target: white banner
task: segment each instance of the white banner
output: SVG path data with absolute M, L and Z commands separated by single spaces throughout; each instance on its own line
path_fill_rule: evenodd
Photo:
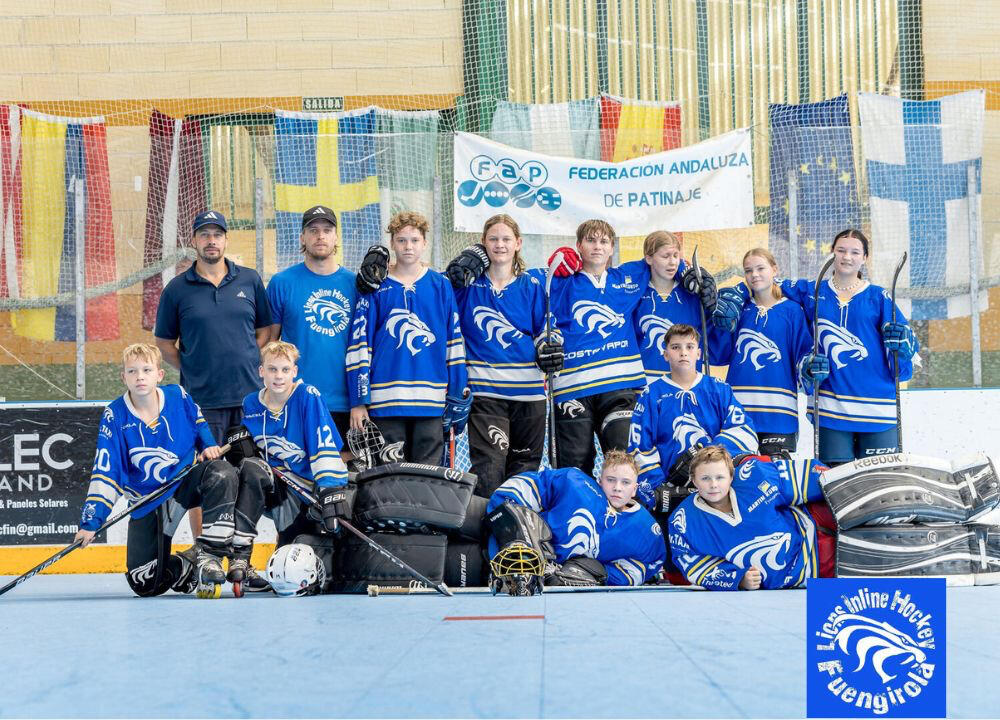
M 621 236 L 644 235 L 655 230 L 686 231 L 743 228 L 754 224 L 750 131 L 742 128 L 695 145 L 617 163 L 550 156 L 510 147 L 469 133 L 456 132 L 454 159 L 455 230 L 479 233 L 486 219 L 502 211 L 513 215 L 525 234 L 574 235 L 577 226 L 586 219 L 599 218 L 608 221 Z

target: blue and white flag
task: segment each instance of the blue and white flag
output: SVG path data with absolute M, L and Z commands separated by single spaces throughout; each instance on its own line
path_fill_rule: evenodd
M 502 144 L 549 155 L 595 160 L 600 159 L 600 114 L 597 97 L 559 103 L 541 104 L 527 104 L 499 101 L 493 116 L 489 137 Z
M 898 288 L 912 288 L 914 300 L 900 302 L 901 309 L 912 321 L 956 317 L 970 314 L 969 294 L 953 294 L 945 288 L 969 287 L 970 231 L 981 249 L 981 227 L 969 227 L 970 201 L 981 207 L 981 175 L 985 94 L 980 89 L 928 101 L 914 101 L 868 93 L 859 93 L 863 156 L 868 180 L 873 250 L 869 265 L 878 283 L 888 286 L 895 266 L 903 250 L 909 251 L 909 263 L 900 276 Z M 980 309 L 986 309 L 986 292 L 980 295 Z M 972 166 L 975 178 L 970 188 L 968 171 Z

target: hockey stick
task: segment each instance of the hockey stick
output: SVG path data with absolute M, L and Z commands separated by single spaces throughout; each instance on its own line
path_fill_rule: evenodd
M 432 588 L 443 595 L 451 597 L 452 593 L 444 582 L 436 583 L 413 568 L 380 544 L 373 540 L 356 528 L 348 521 L 338 518 L 337 523 L 346 529 L 384 557 L 422 583 L 428 588 Z M 283 481 L 303 498 L 316 510 L 320 510 L 318 499 L 311 491 L 280 469 L 272 467 L 271 469 L 275 477 Z
M 824 263 L 816 279 L 813 296 L 814 302 L 813 331 L 813 357 L 818 353 L 819 343 L 818 322 L 819 308 L 818 304 L 820 288 L 824 277 L 836 258 L 832 253 Z M 819 383 L 813 381 L 813 418 L 814 440 L 814 458 L 819 460 L 819 410 L 818 406 L 819 394 Z
M 547 426 L 550 467 L 554 469 L 558 467 L 555 437 L 555 415 L 553 381 L 554 377 L 553 373 L 548 373 L 546 377 L 546 396 L 548 421 Z M 551 286 L 554 275 L 553 267 L 558 266 L 564 259 L 562 252 L 557 252 L 553 257 L 547 269 L 547 275 L 545 289 L 545 343 L 549 344 L 551 340 L 552 320 L 550 308 Z
M 453 427 L 443 433 L 443 446 L 440 466 L 445 467 L 454 468 L 455 458 L 455 436 Z
M 902 426 L 901 413 L 901 403 L 899 383 L 899 359 L 898 350 L 893 350 L 893 370 L 895 390 L 896 421 L 897 435 L 897 452 L 903 452 Z M 895 269 L 892 282 L 891 291 L 891 301 L 892 305 L 891 316 L 892 323 L 896 324 L 896 293 L 897 281 L 901 271 L 908 259 L 908 253 L 904 251 Z
M 699 296 L 699 303 L 702 334 L 703 357 L 704 375 L 711 375 L 711 368 L 709 354 L 709 348 L 707 330 L 707 325 L 705 309 L 701 302 Z M 692 266 L 696 275 L 700 290 L 702 282 L 702 272 L 697 259 L 698 247 L 696 246 L 692 255 Z
M 147 506 L 162 497 L 172 489 L 177 487 L 189 473 L 199 463 L 195 462 L 186 468 L 170 481 L 138 501 L 118 514 L 105 521 L 95 533 L 95 536 L 141 508 Z M 82 546 L 82 540 L 75 541 L 30 570 L 16 578 L 0 588 L 0 595 L 4 594 L 52 565 L 73 551 Z M 220 448 L 223 454 L 231 448 L 227 443 Z

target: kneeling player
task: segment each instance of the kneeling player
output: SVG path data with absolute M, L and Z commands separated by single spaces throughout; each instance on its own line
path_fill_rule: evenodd
M 348 474 L 340 453 L 342 442 L 319 391 L 311 385 L 296 380 L 298 352 L 293 344 L 273 340 L 261 350 L 260 374 L 265 388 L 245 396 L 243 403 L 243 423 L 262 457 L 252 455 L 230 458 L 240 467 L 240 489 L 236 509 L 237 517 L 246 517 L 252 530 L 246 534 L 238 532 L 234 539 L 234 558 L 230 565 L 230 581 L 242 583 L 244 590 L 257 591 L 269 589 L 267 582 L 257 574 L 249 562 L 257 522 L 265 512 L 272 518 L 278 531 L 278 546 L 288 544 L 298 533 L 313 531 L 316 525 L 307 515 L 309 505 L 305 499 L 273 476 L 272 468 L 294 476 L 304 487 L 315 490 L 322 508 L 322 520 L 327 530 L 336 531 L 338 518 L 350 518 L 351 512 L 346 490 Z
M 234 533 L 234 504 L 237 493 L 236 471 L 220 457 L 221 452 L 199 408 L 179 385 L 158 386 L 164 375 L 160 350 L 150 344 L 133 344 L 124 349 L 122 378 L 128 391 L 105 408 L 99 428 L 95 461 L 76 539 L 88 546 L 120 496 L 124 494 L 130 505 L 187 470 L 201 450 L 200 460 L 172 490 L 154 503 L 139 509 L 129 518 L 126 555 L 127 581 L 136 594 L 143 597 L 160 595 L 170 589 L 184 593 L 197 592 L 198 597 L 217 598 L 221 593 L 221 585 L 225 579 L 220 560 L 228 554 Z M 203 509 L 203 528 L 190 551 L 170 555 L 171 539 L 186 509 L 200 505 Z
M 635 502 L 637 467 L 633 458 L 619 449 L 606 453 L 600 481 L 575 468 L 551 469 L 519 474 L 510 478 L 494 492 L 488 504 L 487 515 L 491 533 L 490 544 L 494 580 L 510 594 L 530 594 L 537 591 L 543 575 L 545 585 L 641 585 L 656 574 L 667 556 L 661 528 L 647 510 Z
M 687 497 L 670 516 L 669 537 L 672 559 L 691 582 L 713 590 L 776 589 L 803 586 L 809 577 L 832 577 L 834 569 L 836 524 L 823 498 L 818 477 L 827 469 L 811 460 L 768 459 L 757 455 L 745 459 L 735 472 L 731 455 L 722 446 L 711 446 L 698 451 L 690 465 L 690 475 L 697 492 Z

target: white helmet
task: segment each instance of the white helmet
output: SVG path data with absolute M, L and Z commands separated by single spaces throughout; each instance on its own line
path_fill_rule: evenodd
M 278 548 L 271 556 L 266 566 L 265 575 L 275 593 L 283 598 L 318 593 L 327 579 L 323 562 L 316 554 L 311 546 L 301 543 L 294 543 Z

